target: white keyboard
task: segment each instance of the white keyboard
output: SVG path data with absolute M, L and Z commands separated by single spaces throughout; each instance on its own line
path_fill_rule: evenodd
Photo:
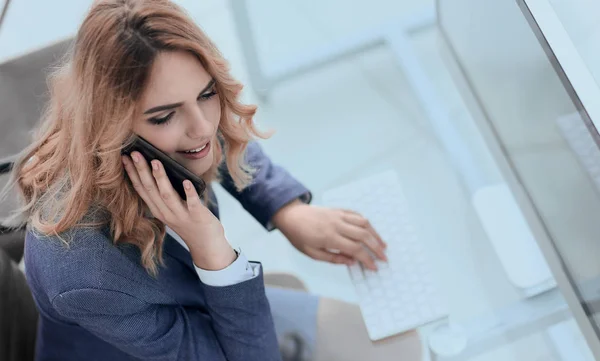
M 446 306 L 440 296 L 431 271 L 431 265 L 426 251 L 422 244 L 410 219 L 410 211 L 397 176 L 393 170 L 326 191 L 323 199 L 326 206 L 342 208 L 356 211 L 366 217 L 388 245 L 386 253 L 390 263 L 377 262 L 379 271 L 375 272 L 363 268 L 357 264 L 349 268 L 349 272 L 356 289 L 363 317 L 371 340 L 378 340 L 407 331 L 447 316 Z

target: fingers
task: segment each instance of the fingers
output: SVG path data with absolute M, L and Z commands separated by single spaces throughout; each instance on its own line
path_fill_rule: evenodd
M 332 252 L 314 248 L 308 247 L 304 251 L 307 255 L 317 260 L 328 262 L 336 264 L 345 264 L 349 266 L 355 263 L 353 259 L 342 254 Z
M 343 211 L 343 218 L 345 222 L 341 224 L 339 231 L 341 232 L 343 236 L 358 244 L 364 244 L 365 253 L 369 255 L 371 259 L 375 257 L 387 262 L 387 258 L 385 254 L 385 249 L 387 246 L 381 239 L 377 232 L 373 228 L 367 219 L 352 211 Z M 355 250 L 350 250 L 359 253 L 362 257 L 362 250 Z
M 186 196 L 186 202 L 188 210 L 192 215 L 199 215 L 199 211 L 204 207 L 197 192 L 195 188 L 190 180 L 185 180 L 183 183 L 184 189 Z
M 169 224 L 174 220 L 182 216 L 183 207 L 177 208 L 176 203 L 176 198 L 169 194 L 169 189 L 165 190 L 166 187 L 172 187 L 167 179 L 168 185 L 165 185 L 163 179 L 163 190 L 159 189 L 155 176 L 152 172 L 147 162 L 139 152 L 133 152 L 130 157 L 133 159 L 134 169 L 127 169 L 129 174 L 133 173 L 132 170 L 135 170 L 139 179 L 136 190 L 148 205 L 152 204 L 154 208 L 152 211 L 153 215 L 165 223 Z M 175 208 L 170 208 L 162 197 L 169 199 L 170 206 Z
M 131 158 L 127 156 L 122 156 L 122 161 L 126 171 L 133 186 L 136 191 L 149 208 L 152 214 L 156 217 L 162 217 L 162 215 L 143 185 L 137 170 L 133 163 Z
M 367 228 L 371 234 L 372 235 L 375 237 L 375 241 L 382 247 L 385 249 L 388 247 L 387 243 L 383 241 L 379 234 L 377 233 L 370 223 L 369 221 L 368 224 Z
M 387 244 L 383 241 L 379 234 L 377 233 L 368 220 L 361 215 L 353 211 L 347 210 L 343 210 L 345 217 L 346 221 L 353 224 L 363 228 L 367 229 L 376 242 L 380 244 L 382 248 L 387 248 Z
M 165 204 L 176 216 L 183 217 L 185 208 L 183 205 L 183 201 L 174 189 L 167 175 L 161 162 L 155 159 L 151 161 L 152 167 L 152 171 L 154 179 L 158 188 L 159 196 Z
M 378 258 L 382 260 L 387 262 L 387 258 L 383 247 L 380 242 L 376 240 L 368 228 L 363 228 L 354 224 L 350 223 L 345 223 L 340 226 L 340 231 L 343 236 L 353 241 L 358 243 L 362 243 Z
M 201 221 L 204 215 L 203 210 L 204 206 L 202 204 L 199 196 L 191 182 L 187 180 L 183 183 L 186 196 L 185 204 L 173 187 L 167 175 L 161 162 L 157 160 L 151 160 L 151 168 L 139 152 L 132 152 L 131 157 L 123 156 L 123 163 L 134 187 L 140 196 L 148 206 L 153 215 L 167 224 L 173 223 L 177 220 L 181 220 L 188 217 L 188 210 L 192 220 Z
M 347 257 L 350 257 L 357 260 L 361 263 L 367 268 L 371 270 L 376 271 L 377 267 L 375 263 L 374 256 L 369 252 L 367 247 L 365 247 L 363 243 L 354 241 L 354 240 L 347 238 L 342 235 L 338 235 L 337 237 L 332 240 L 330 248 L 338 250 Z

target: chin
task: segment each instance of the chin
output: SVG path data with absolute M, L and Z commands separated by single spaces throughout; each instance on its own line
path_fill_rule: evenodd
M 212 163 L 207 161 L 208 162 L 200 162 L 204 164 L 199 164 L 195 165 L 190 169 L 192 172 L 200 177 L 201 177 L 211 169 Z
M 212 149 L 204 158 L 196 160 L 187 160 L 185 166 L 191 171 L 195 174 L 201 177 L 210 170 L 213 164 L 214 159 Z

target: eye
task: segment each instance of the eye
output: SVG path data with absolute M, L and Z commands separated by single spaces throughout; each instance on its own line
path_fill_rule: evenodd
M 170 121 L 173 116 L 175 112 L 171 112 L 165 116 L 161 118 L 156 118 L 156 117 L 148 119 L 148 121 L 155 125 L 162 125 L 166 124 Z
M 198 99 L 199 100 L 207 100 L 211 98 L 215 95 L 217 94 L 214 88 L 210 91 L 210 92 L 202 94 Z

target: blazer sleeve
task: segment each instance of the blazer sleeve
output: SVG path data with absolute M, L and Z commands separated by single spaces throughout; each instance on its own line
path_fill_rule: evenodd
M 262 226 L 269 230 L 274 229 L 271 220 L 274 214 L 283 206 L 296 199 L 309 203 L 313 199 L 310 191 L 281 166 L 274 164 L 264 152 L 258 143 L 253 141 L 249 143 L 246 152 L 246 162 L 256 170 L 251 184 L 240 192 L 236 188 L 225 164 L 221 167 L 221 184 Z
M 176 306 L 149 303 L 131 294 L 115 290 L 89 288 L 72 290 L 58 294 L 53 300 L 53 304 L 58 313 L 76 323 L 110 344 L 137 358 L 150 361 L 202 360 L 255 361 L 280 361 L 281 359 L 269 305 L 264 290 L 262 273 L 257 277 L 237 285 L 222 287 L 213 287 L 199 284 L 204 290 L 207 306 L 206 310 Z

